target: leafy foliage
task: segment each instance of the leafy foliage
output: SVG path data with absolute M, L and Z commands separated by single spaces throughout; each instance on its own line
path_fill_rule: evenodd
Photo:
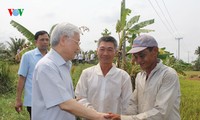
M 178 72 L 176 73 L 178 73 L 184 76 L 186 75 L 184 71 L 192 70 L 192 65 L 183 61 L 184 60 L 177 60 L 173 55 L 173 53 L 169 53 L 171 52 L 165 50 L 165 47 L 159 49 L 159 53 L 158 58 L 162 59 L 163 63 L 164 64 L 173 68 Z
M 117 67 L 121 68 L 125 70 L 129 69 L 128 67 L 127 69 L 126 54 L 127 53 L 126 44 L 127 40 L 130 45 L 128 46 L 132 46 L 132 43 L 135 37 L 141 33 L 143 33 L 152 32 L 153 30 L 140 29 L 154 23 L 154 21 L 153 19 L 144 21 L 139 23 L 138 23 L 140 16 L 140 15 L 133 16 L 127 23 L 127 17 L 130 15 L 131 11 L 131 10 L 125 7 L 125 0 L 122 0 L 121 5 L 121 9 L 120 18 L 117 22 L 116 27 L 116 32 L 118 33 L 119 39 L 119 45 L 118 52 Z
M 200 47 L 199 47 L 195 50 L 195 54 L 198 55 L 197 59 L 194 61 L 192 62 L 194 63 L 193 70 L 200 71 Z
M 34 34 L 31 32 L 26 28 L 20 24 L 13 20 L 11 20 L 10 24 L 14 27 L 22 34 L 27 38 L 27 40 L 31 42 L 32 43 L 34 43 Z
M 4 50 L 5 48 L 5 47 L 4 43 L 0 43 L 0 51 Z
M 2 61 L 6 59 L 6 58 L 9 53 L 6 49 L 6 47 L 4 43 L 0 43 L 0 60 L 2 60 Z
M 126 27 L 125 25 L 125 30 L 129 30 L 127 29 L 131 28 L 131 26 L 139 21 L 140 15 L 139 15 L 132 17 L 127 23 Z
M 199 47 L 195 50 L 195 54 L 199 56 L 200 58 L 200 46 L 197 46 Z
M 131 28 L 130 27 L 130 32 L 131 30 L 136 31 L 150 24 L 154 23 L 154 19 L 149 20 L 145 21 L 144 21 L 135 25 Z M 132 31 L 132 33 L 133 33 L 133 32 Z
M 27 40 L 23 39 L 19 38 L 20 39 L 10 37 L 11 42 L 8 42 L 7 40 L 8 46 L 9 44 L 8 48 L 9 52 L 10 52 L 14 55 L 18 54 L 17 53 L 18 48 L 19 49 L 23 49 L 21 48 L 25 45 L 26 41 Z
M 200 57 L 198 57 L 194 62 L 193 60 L 194 65 L 193 66 L 193 70 L 198 71 L 200 71 Z
M 103 36 L 108 36 L 112 33 L 110 32 L 109 31 L 106 27 L 103 32 L 100 34 Z
M 0 62 L 0 94 L 4 94 L 9 92 L 13 90 L 13 83 L 12 78 L 10 74 L 10 71 L 9 64 L 8 64 L 4 62 Z
M 26 44 L 26 40 L 24 39 L 18 38 L 20 39 L 10 37 L 10 40 L 12 41 L 6 41 L 8 45 L 8 46 L 7 48 L 3 47 L 4 48 L 0 49 L 0 55 L 3 61 L 7 61 L 14 62 L 14 63 L 18 62 L 15 58 L 17 54 L 18 49 L 19 50 L 22 50 L 23 46 Z

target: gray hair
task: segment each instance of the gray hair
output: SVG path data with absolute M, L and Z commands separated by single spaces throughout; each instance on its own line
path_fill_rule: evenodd
M 51 34 L 50 41 L 51 46 L 54 47 L 57 45 L 58 45 L 59 41 L 61 36 L 66 35 L 67 37 L 71 37 L 74 36 L 74 33 L 78 33 L 80 34 L 81 32 L 78 27 L 72 24 L 64 22 L 64 23 L 57 24 L 53 30 Z

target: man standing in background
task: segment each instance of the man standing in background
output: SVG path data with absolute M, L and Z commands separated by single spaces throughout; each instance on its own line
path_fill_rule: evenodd
M 27 107 L 27 111 L 28 111 L 31 118 L 31 113 L 32 95 L 32 81 L 33 73 L 35 66 L 40 59 L 47 53 L 49 45 L 49 34 L 45 31 L 39 31 L 37 32 L 36 32 L 35 36 L 34 36 L 36 48 L 27 52 L 23 54 L 20 64 L 19 70 L 18 71 L 18 75 L 19 75 L 17 88 L 16 97 L 15 109 L 17 112 L 21 112 L 22 111 L 22 107 L 23 105 Z M 23 89 L 24 91 L 24 102 L 22 106 L 22 99 Z

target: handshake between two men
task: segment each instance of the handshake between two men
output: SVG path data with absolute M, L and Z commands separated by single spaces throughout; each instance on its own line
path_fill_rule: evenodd
M 109 113 L 103 113 L 104 115 L 104 120 L 121 120 L 121 118 L 119 114 Z

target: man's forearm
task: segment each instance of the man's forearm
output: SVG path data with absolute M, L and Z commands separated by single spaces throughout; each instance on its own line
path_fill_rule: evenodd
M 16 100 L 21 100 L 22 94 L 24 88 L 25 82 L 25 77 L 21 76 L 19 76 L 17 88 L 16 95 Z
M 59 105 L 61 109 L 73 114 L 77 116 L 78 116 L 89 119 L 94 120 L 100 120 L 100 119 L 102 115 L 94 110 L 89 108 L 87 108 L 80 104 L 75 101 L 77 100 L 72 99 L 67 101 L 65 102 L 64 102 Z

